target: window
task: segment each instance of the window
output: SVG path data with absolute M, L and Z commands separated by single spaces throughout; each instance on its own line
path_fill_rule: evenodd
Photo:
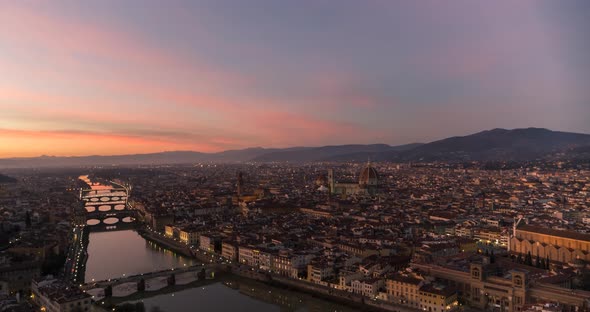
M 472 271 L 472 277 L 475 278 L 479 278 L 480 274 L 480 272 L 478 268 L 474 268 Z

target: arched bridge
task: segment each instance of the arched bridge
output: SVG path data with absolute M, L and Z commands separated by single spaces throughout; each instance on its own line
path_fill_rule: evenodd
M 130 223 L 135 220 L 135 211 L 129 209 L 128 200 L 128 190 L 125 188 L 111 188 L 109 189 L 92 189 L 82 190 L 80 196 L 84 203 L 84 207 L 86 211 L 86 225 L 92 226 L 99 225 L 104 225 L 109 226 L 118 224 L 119 222 Z

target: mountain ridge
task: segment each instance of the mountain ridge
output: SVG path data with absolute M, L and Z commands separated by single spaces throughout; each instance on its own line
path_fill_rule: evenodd
M 269 148 L 257 147 L 229 150 L 213 153 L 206 153 L 194 151 L 168 151 L 153 153 L 122 155 L 60 156 L 50 156 L 11 158 L 0 159 L 0 168 L 47 167 L 102 166 L 111 165 L 145 165 L 186 164 L 203 162 L 285 162 L 344 161 L 364 161 L 368 159 L 377 161 L 416 162 L 447 161 L 467 161 L 530 160 L 548 158 L 565 153 L 566 157 L 587 157 L 590 146 L 590 134 L 555 131 L 543 128 L 525 128 L 509 129 L 496 128 L 462 136 L 455 136 L 427 143 L 415 143 L 393 146 L 386 144 L 354 144 L 307 147 L 303 146 L 283 148 Z

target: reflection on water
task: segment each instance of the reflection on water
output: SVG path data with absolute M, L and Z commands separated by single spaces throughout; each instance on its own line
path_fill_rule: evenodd
M 85 278 L 86 282 L 102 280 L 161 270 L 193 265 L 194 260 L 183 257 L 169 250 L 165 249 L 145 240 L 135 230 L 127 230 L 123 231 L 101 232 L 91 232 L 89 236 L 88 255 L 88 259 L 86 267 Z
M 205 286 L 197 287 L 170 294 L 164 294 L 141 300 L 145 305 L 147 312 L 156 306 L 165 312 L 213 311 L 259 311 L 263 312 L 278 311 L 326 311 L 349 312 L 356 311 L 352 308 L 337 304 L 310 296 L 310 295 L 269 286 L 258 282 L 233 277 L 229 277 L 222 282 Z

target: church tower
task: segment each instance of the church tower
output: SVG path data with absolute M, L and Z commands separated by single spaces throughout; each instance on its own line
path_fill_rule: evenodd
M 335 191 L 335 185 L 334 174 L 334 170 L 332 169 L 328 169 L 328 175 L 329 191 L 332 195 Z

